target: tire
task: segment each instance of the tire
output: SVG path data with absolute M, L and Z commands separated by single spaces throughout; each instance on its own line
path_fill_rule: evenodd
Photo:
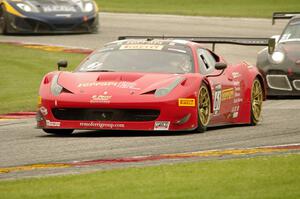
M 250 117 L 251 120 L 250 125 L 256 125 L 260 120 L 262 108 L 263 96 L 263 91 L 261 83 L 257 77 L 253 82 L 251 92 L 251 112 Z
M 0 7 L 0 34 L 7 34 L 7 20 L 6 15 L 5 11 L 6 12 L 4 7 L 2 4 Z
M 68 135 L 73 134 L 71 133 L 75 130 L 73 129 L 43 129 L 44 132 L 49 134 L 62 135 L 66 135 L 64 136 Z
M 204 84 L 200 87 L 198 95 L 198 124 L 197 131 L 201 133 L 205 131 L 206 131 L 208 125 L 210 120 L 211 106 L 211 101 L 208 89 L 206 85 Z

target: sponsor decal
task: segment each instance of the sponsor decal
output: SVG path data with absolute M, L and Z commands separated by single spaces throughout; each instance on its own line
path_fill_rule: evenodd
M 57 14 L 54 16 L 59 17 L 63 17 L 70 18 L 71 16 L 71 14 Z
M 43 106 L 41 108 L 40 106 L 40 111 L 43 116 L 46 116 L 48 114 L 48 110 Z
M 111 100 L 112 96 L 102 95 L 93 95 L 91 98 L 90 103 L 110 103 L 110 98 Z
M 76 11 L 75 7 L 71 6 L 57 5 L 46 5 L 44 6 L 43 7 L 43 11 L 46 12 L 76 12 Z
M 238 106 L 240 105 L 235 105 L 237 106 L 233 106 L 231 111 L 232 113 L 237 112 L 238 112 L 240 107 Z
M 242 95 L 238 92 L 236 92 L 234 96 L 236 98 L 241 96 Z
M 42 100 L 41 96 L 38 96 L 37 105 L 40 106 L 41 106 L 42 102 Z
M 108 128 L 112 129 L 115 128 L 124 128 L 125 126 L 125 124 L 119 123 L 121 124 L 116 123 L 118 124 L 109 123 L 93 122 L 80 122 L 80 124 L 78 124 L 82 127 L 90 127 L 101 128 L 99 129 L 103 128 L 107 129 Z
M 191 98 L 179 98 L 178 101 L 178 106 L 182 107 L 184 106 L 191 107 L 195 107 L 195 99 Z
M 233 88 L 229 88 L 229 89 L 222 90 L 222 97 L 221 95 L 222 101 L 232 99 L 234 95 L 234 92 Z
M 234 103 L 239 103 L 243 101 L 243 99 L 241 98 L 234 98 Z
M 241 93 L 240 81 L 235 81 L 233 82 L 234 88 L 234 103 L 239 103 L 243 101 L 243 98 L 242 100 L 241 95 L 240 91 Z
M 157 131 L 162 130 L 169 130 L 170 122 L 171 121 L 156 121 L 154 126 L 154 130 L 159 130 Z
M 233 114 L 232 112 L 232 118 L 237 118 L 238 116 L 238 112 L 234 112 Z
M 238 86 L 240 86 L 240 81 L 235 81 L 234 80 L 233 85 L 237 87 Z
M 139 44 L 133 45 L 135 44 L 128 44 L 130 45 L 126 44 L 128 45 L 122 45 L 120 48 L 120 50 L 136 49 L 154 50 L 162 50 L 164 46 L 162 45 L 145 44 Z
M 240 87 L 235 87 L 235 91 L 239 91 L 238 92 L 240 91 Z
M 140 90 L 140 88 L 136 88 L 136 83 L 123 81 L 121 82 L 89 82 L 77 84 L 79 85 L 77 87 L 79 88 L 84 87 L 82 88 L 90 87 L 107 86 L 111 86 L 119 88 L 130 89 Z
M 148 44 L 155 45 L 162 45 L 163 43 L 163 42 L 155 40 L 148 41 L 144 40 L 130 40 L 132 41 L 129 41 L 125 44 L 129 45 L 127 44 L 141 44 L 150 45 Z
M 60 122 L 55 122 L 48 120 L 46 120 L 46 125 L 50 127 L 60 127 Z
M 239 72 L 232 72 L 232 76 L 234 80 L 235 79 L 241 76 Z

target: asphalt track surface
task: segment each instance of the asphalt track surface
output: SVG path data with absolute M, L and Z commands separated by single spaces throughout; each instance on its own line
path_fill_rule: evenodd
M 300 143 L 300 99 L 286 99 L 284 100 L 269 100 L 264 102 L 262 122 L 255 126 L 233 126 L 218 128 L 213 128 L 202 134 L 186 132 L 180 133 L 138 132 L 102 131 L 76 131 L 73 135 L 66 137 L 48 135 L 35 128 L 35 119 L 7 120 L 0 120 L 0 168 L 40 163 L 63 162 L 89 160 L 105 158 L 113 158 L 172 153 L 178 153 L 217 149 L 241 148 Z M 0 36 L 0 41 L 17 41 L 94 48 L 100 47 L 105 43 L 115 40 L 120 35 L 167 35 L 190 36 L 234 36 L 257 37 L 268 37 L 279 33 L 286 22 L 280 22 L 275 26 L 271 26 L 271 20 L 264 19 L 214 18 L 160 15 L 115 14 L 109 13 L 100 13 L 101 26 L 98 34 L 57 35 L 31 36 Z M 244 60 L 255 63 L 256 53 L 263 47 L 252 47 L 223 45 L 217 47 L 217 53 L 221 54 L 229 61 L 235 63 L 240 60 Z M 0 178 L 17 178 L 19 173 L 12 174 L 0 174 Z M 51 169 L 47 174 L 56 173 Z M 35 175 L 32 171 L 28 176 Z

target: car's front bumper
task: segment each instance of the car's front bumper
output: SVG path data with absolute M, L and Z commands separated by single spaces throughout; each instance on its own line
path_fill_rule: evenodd
M 57 107 L 55 101 L 41 100 L 43 101 L 37 115 L 37 127 L 44 129 L 80 129 L 103 130 L 140 130 L 144 131 L 162 130 L 175 131 L 192 130 L 196 128 L 198 124 L 197 107 L 184 107 L 178 105 L 178 100 L 157 102 L 150 102 L 146 103 L 136 102 L 132 102 L 124 104 L 111 104 L 103 106 L 104 105 L 94 104 L 95 105 L 80 103 L 81 104 L 72 103 L 68 105 Z M 139 110 L 156 110 L 160 113 L 153 119 L 132 119 L 137 117 L 136 115 L 132 115 L 133 118 L 129 119 L 130 115 L 126 115 L 127 119 L 112 119 L 115 118 L 121 118 L 119 117 L 109 116 L 105 120 L 105 114 L 110 115 L 109 110 L 131 110 L 135 110 L 135 114 Z M 57 114 L 54 113 L 54 109 L 58 108 L 62 110 L 65 109 L 78 109 L 79 107 L 82 109 L 92 109 L 98 111 L 99 117 L 96 119 L 90 119 L 94 117 L 86 116 L 78 117 L 70 115 L 57 118 Z M 108 111 L 102 111 L 106 109 L 108 110 Z M 103 114 L 103 116 L 99 115 Z
M 269 64 L 264 65 L 264 67 L 260 67 L 260 71 L 263 75 L 265 78 L 267 86 L 267 95 L 268 97 L 281 96 L 300 96 L 300 66 L 291 61 L 287 61 L 279 65 Z
M 32 16 L 20 17 L 12 14 L 8 14 L 6 24 L 7 22 L 7 32 L 9 33 L 28 34 L 32 34 L 36 33 L 40 34 L 45 33 L 49 34 L 50 33 L 75 33 L 96 32 L 98 29 L 98 15 L 98 13 L 87 15 L 86 16 L 78 15 L 80 16 L 65 17 L 43 16 Z
M 268 96 L 300 96 L 300 75 L 296 74 L 295 76 L 295 74 L 291 76 L 287 74 L 267 74 L 266 77 L 267 86 L 268 90 L 267 92 Z

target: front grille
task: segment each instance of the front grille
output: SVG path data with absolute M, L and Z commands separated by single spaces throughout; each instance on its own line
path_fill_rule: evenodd
M 296 90 L 300 90 L 300 80 L 294 80 L 293 83 L 294 87 Z
M 92 121 L 151 121 L 155 120 L 159 116 L 160 112 L 159 110 L 139 109 L 95 109 L 75 108 L 56 108 L 51 110 L 55 118 L 61 120 L 69 120 Z
M 285 75 L 267 75 L 267 83 L 269 87 L 273 89 L 282 90 L 291 91 L 292 89 L 291 85 L 287 76 Z
M 63 24 L 54 24 L 52 25 L 56 28 L 54 29 L 61 30 L 67 30 L 65 31 L 70 30 L 74 27 L 75 24 L 74 23 L 70 23 L 70 24 L 65 23 Z
M 48 31 L 50 30 L 49 26 L 41 22 L 31 19 L 16 18 L 15 21 L 15 26 L 21 30 L 33 32 L 39 32 Z

